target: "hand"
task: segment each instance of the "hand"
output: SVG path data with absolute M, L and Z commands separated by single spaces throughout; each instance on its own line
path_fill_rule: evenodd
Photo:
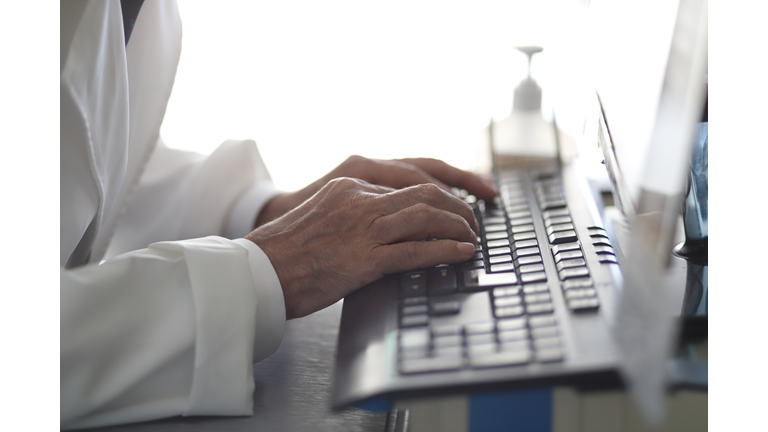
M 276 219 L 294 208 L 312 196 L 331 180 L 342 177 L 348 177 L 361 179 L 369 183 L 398 189 L 419 184 L 432 183 L 450 193 L 452 186 L 463 188 L 480 199 L 491 200 L 496 196 L 492 181 L 451 166 L 439 160 L 423 158 L 392 160 L 382 160 L 370 159 L 360 156 L 351 156 L 325 176 L 301 190 L 276 196 L 265 205 L 257 219 L 255 227 Z
M 282 217 L 256 229 L 246 236 L 265 252 L 276 271 L 284 292 L 287 318 L 301 317 L 330 305 L 357 289 L 380 278 L 386 274 L 428 267 L 443 263 L 451 264 L 468 261 L 474 253 L 479 228 L 471 208 L 457 197 L 433 184 L 423 184 L 399 190 L 371 184 L 359 179 L 339 178 L 330 181 L 308 200 Z M 432 241 L 422 241 L 428 237 L 439 239 Z

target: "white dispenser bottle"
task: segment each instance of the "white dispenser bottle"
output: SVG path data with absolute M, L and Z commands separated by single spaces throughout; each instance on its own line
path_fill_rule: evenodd
M 542 92 L 541 88 L 531 76 L 530 69 L 533 55 L 542 51 L 542 47 L 529 46 L 516 48 L 528 56 L 528 76 L 515 88 L 512 113 L 501 121 L 493 122 L 489 131 L 493 143 L 494 163 L 498 168 L 502 168 L 547 165 L 558 160 L 558 150 L 556 128 L 552 123 L 546 121 L 541 114 L 541 102 Z

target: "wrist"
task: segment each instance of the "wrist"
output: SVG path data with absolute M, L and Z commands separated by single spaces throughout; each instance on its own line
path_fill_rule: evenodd
M 291 193 L 282 193 L 275 196 L 265 204 L 255 220 L 254 227 L 255 228 L 270 222 L 278 218 L 291 210 L 294 206 L 291 205 Z

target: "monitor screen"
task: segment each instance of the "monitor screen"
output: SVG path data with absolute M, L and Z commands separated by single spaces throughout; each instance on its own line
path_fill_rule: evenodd
M 662 211 L 666 197 L 680 200 L 685 186 L 685 176 L 696 124 L 700 118 L 703 100 L 706 60 L 706 2 L 698 0 L 650 0 L 642 2 L 626 2 L 611 0 L 592 0 L 590 18 L 592 74 L 600 111 L 597 122 L 601 133 L 599 139 L 621 208 L 628 217 L 640 212 Z

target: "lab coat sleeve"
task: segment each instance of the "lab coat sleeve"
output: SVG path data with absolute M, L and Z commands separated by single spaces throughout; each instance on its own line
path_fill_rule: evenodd
M 243 239 L 234 241 L 218 237 L 207 237 L 191 240 L 155 243 L 146 248 L 123 254 L 98 265 L 92 264 L 69 270 L 61 268 L 61 428 L 79 428 L 148 420 L 178 415 L 252 415 L 253 363 L 276 351 L 282 338 L 285 316 L 282 292 L 276 275 L 267 257 L 255 244 Z
M 127 195 L 127 205 L 119 217 L 116 229 L 110 241 L 106 256 L 111 257 L 125 252 L 142 248 L 153 242 L 186 239 L 212 235 L 234 238 L 243 237 L 251 231 L 257 216 L 265 204 L 279 192 L 272 182 L 254 141 L 250 140 L 230 140 L 225 142 L 209 156 L 167 147 L 160 141 L 152 153 L 139 181 Z

